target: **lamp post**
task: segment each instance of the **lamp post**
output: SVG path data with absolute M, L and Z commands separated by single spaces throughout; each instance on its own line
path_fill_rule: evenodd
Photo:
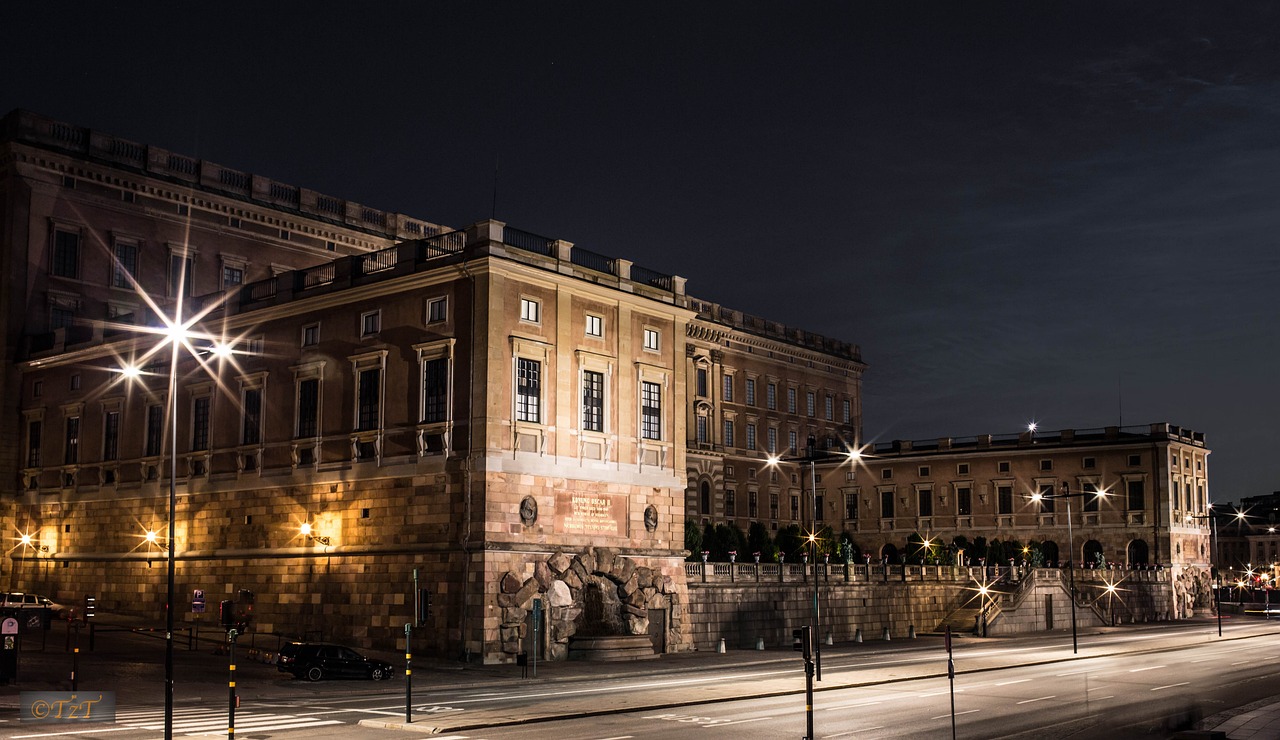
M 1073 647 L 1073 654 L 1078 654 L 1078 639 L 1076 609 L 1076 589 L 1074 577 L 1074 560 L 1075 556 L 1071 504 L 1071 499 L 1092 496 L 1101 499 L 1109 495 L 1106 490 L 1099 488 L 1092 492 L 1071 492 L 1066 481 L 1061 484 L 1060 492 L 1047 494 L 1039 492 L 1032 494 L 1031 501 L 1039 503 L 1045 500 L 1064 499 L 1067 505 L 1068 547 L 1070 557 L 1068 561 L 1069 571 L 1069 585 L 1071 608 L 1071 620 Z
M 142 353 L 141 360 L 119 370 L 124 378 L 136 378 L 142 374 L 141 366 L 149 359 L 156 356 L 167 346 L 170 350 L 168 374 L 169 457 L 168 512 L 167 541 L 162 545 L 166 552 L 167 572 L 165 614 L 165 740 L 172 740 L 173 731 L 174 679 L 174 611 L 176 597 L 176 482 L 178 466 L 178 409 L 177 386 L 179 360 L 184 346 L 193 357 L 198 357 L 198 352 L 192 344 L 193 338 L 210 341 L 209 351 L 220 358 L 228 357 L 231 353 L 230 347 L 215 336 L 191 331 L 192 326 L 219 304 L 212 303 L 192 317 L 184 318 L 182 296 L 185 289 L 180 286 L 172 317 L 168 316 L 138 287 L 138 293 L 156 313 L 164 325 L 160 327 L 140 327 L 129 325 L 122 327 L 158 336 L 162 340 Z
M 818 572 L 817 531 L 817 519 L 818 513 L 816 479 L 816 461 L 842 458 L 846 461 L 855 462 L 861 458 L 861 450 L 856 448 L 847 450 L 843 453 L 834 453 L 816 449 L 814 437 L 810 436 L 807 441 L 806 454 L 798 457 L 786 458 L 771 455 L 766 462 L 768 466 L 775 467 L 781 462 L 808 463 L 810 468 L 811 516 L 808 543 L 813 566 L 812 613 L 811 633 L 816 680 L 821 680 L 821 645 L 823 641 L 820 637 L 820 608 Z

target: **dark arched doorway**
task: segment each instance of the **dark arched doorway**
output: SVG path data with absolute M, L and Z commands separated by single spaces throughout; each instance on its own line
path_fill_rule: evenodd
M 1103 556 L 1103 546 L 1097 541 L 1091 539 L 1085 543 L 1083 551 L 1083 567 L 1088 568 L 1102 567 L 1105 563 L 1105 559 Z
M 892 544 L 885 544 L 881 549 L 880 553 L 883 561 L 889 564 L 897 563 L 899 558 L 899 553 L 897 548 Z
M 1147 565 L 1149 561 L 1148 545 L 1143 539 L 1137 539 L 1130 542 L 1127 548 L 1127 557 L 1129 565 Z
M 700 485 L 700 510 L 702 514 L 709 516 L 713 514 L 711 510 L 711 489 L 710 485 L 707 481 L 703 481 Z
M 1060 567 L 1059 556 L 1059 552 L 1057 544 L 1052 541 L 1046 541 L 1040 544 L 1040 551 L 1041 551 L 1045 567 Z

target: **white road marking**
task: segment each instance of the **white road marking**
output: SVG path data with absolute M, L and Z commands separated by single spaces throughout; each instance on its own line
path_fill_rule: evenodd
M 1020 679 L 1018 680 L 1014 680 L 1002 682 L 998 682 L 993 685 L 999 686 L 1003 686 L 1027 682 L 1031 681 L 1033 679 Z
M 955 716 L 981 711 L 977 709 L 972 709 L 959 712 L 955 712 Z M 949 714 L 943 714 L 945 715 L 939 715 L 929 719 L 934 720 L 948 718 L 953 715 Z
M 1151 689 L 1151 691 L 1157 691 L 1173 687 L 1189 685 L 1190 682 L 1181 682 L 1179 683 L 1157 687 Z
M 1018 705 L 1036 702 L 1049 699 L 1056 698 L 1056 695 L 1051 695 L 1049 696 L 1041 697 L 1033 699 L 1025 700 L 1017 702 Z
M 1131 669 L 1127 672 L 1132 673 L 1141 672 L 1156 669 L 1164 668 L 1167 666 L 1160 665 L 1156 666 L 1151 666 L 1139 668 Z

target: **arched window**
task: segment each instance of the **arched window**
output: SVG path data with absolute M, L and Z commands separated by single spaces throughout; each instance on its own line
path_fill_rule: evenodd
M 1141 539 L 1137 539 L 1130 542 L 1127 548 L 1128 565 L 1147 565 L 1149 557 L 1147 543 Z

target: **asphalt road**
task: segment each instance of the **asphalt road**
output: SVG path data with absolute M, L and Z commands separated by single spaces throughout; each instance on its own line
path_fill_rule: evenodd
M 395 732 L 375 725 L 404 723 L 404 682 L 345 681 L 299 682 L 278 674 L 272 666 L 238 660 L 236 737 L 275 740 L 375 737 L 483 739 L 553 737 L 562 740 L 638 737 L 800 737 L 805 729 L 802 661 L 788 650 L 723 654 L 679 655 L 631 665 L 542 664 L 537 678 L 522 680 L 512 667 L 461 668 L 447 664 L 415 666 L 414 725 Z M 1231 622 L 1221 640 L 1210 623 L 1119 628 L 1081 638 L 1080 659 L 1073 659 L 1070 635 L 1055 634 L 1015 639 L 955 640 L 957 737 L 1165 737 L 1193 720 L 1279 693 L 1280 624 L 1241 620 Z M 951 697 L 941 639 L 828 647 L 813 712 L 817 737 L 949 737 Z M 121 695 L 116 722 L 98 725 L 38 724 L 17 722 L 15 695 L 11 712 L 0 711 L 0 738 L 31 738 L 149 740 L 163 736 L 162 641 L 151 639 L 131 646 L 123 636 L 85 660 L 99 678 L 84 675 L 82 690 L 114 685 Z M 227 736 L 228 702 L 226 658 L 202 651 L 181 651 L 175 726 L 176 736 Z M 49 649 L 39 655 L 45 662 L 65 661 L 67 655 Z M 29 682 L 22 688 L 51 688 Z

